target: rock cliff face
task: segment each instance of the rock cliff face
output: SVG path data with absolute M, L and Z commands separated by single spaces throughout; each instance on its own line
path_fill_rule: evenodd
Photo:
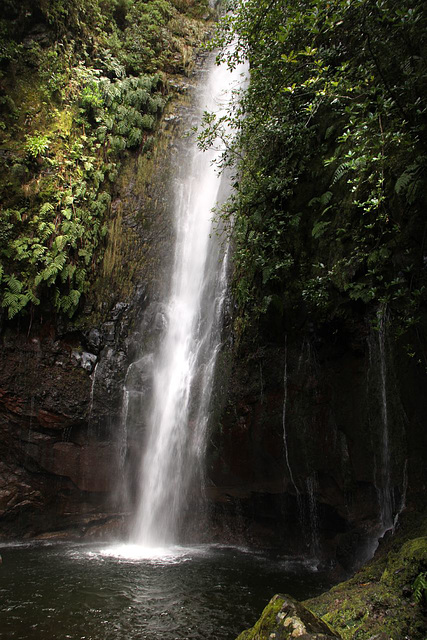
M 260 544 L 282 545 L 290 550 L 336 560 L 345 571 L 351 570 L 374 550 L 378 537 L 393 525 L 393 521 L 406 502 L 414 499 L 424 486 L 422 453 L 426 444 L 422 425 L 425 412 L 425 373 L 422 366 L 413 364 L 403 351 L 389 341 L 387 331 L 377 332 L 362 322 L 350 332 L 340 328 L 307 333 L 291 333 L 279 343 L 259 340 L 255 348 L 242 348 L 231 372 L 227 402 L 220 427 L 214 433 L 210 456 L 209 472 L 212 483 L 211 490 L 217 501 L 214 513 L 217 519 L 228 523 L 228 534 Z
M 270 333 L 270 324 L 260 329 L 256 341 L 244 343 L 236 353 L 227 341 L 221 354 L 207 463 L 208 491 L 212 521 L 208 537 L 264 545 L 285 546 L 288 550 L 335 560 L 348 572 L 372 549 L 378 536 L 390 525 L 404 503 L 423 489 L 424 416 L 426 412 L 425 371 L 389 342 L 387 330 L 374 331 L 361 319 L 350 326 L 315 327 Z M 162 326 L 162 286 L 171 258 L 170 187 L 174 163 L 180 162 L 179 137 L 183 118 L 188 123 L 187 84 L 179 81 L 174 88 L 181 97 L 164 119 L 158 144 L 152 157 L 132 157 L 124 168 L 113 199 L 109 239 L 102 270 L 77 323 L 65 323 L 51 317 L 39 317 L 31 322 L 3 324 L 0 354 L 0 535 L 10 537 L 64 531 L 78 535 L 96 535 L 120 526 L 130 506 L 118 489 L 124 478 L 131 493 L 142 432 L 138 423 L 131 433 L 122 434 L 123 385 L 143 403 L 146 360 Z
M 103 527 L 109 530 L 119 524 L 126 507 L 118 490 L 123 472 L 123 437 L 121 433 L 123 384 L 129 364 L 134 361 L 157 332 L 155 320 L 161 305 L 161 283 L 171 255 L 170 192 L 170 173 L 179 154 L 176 141 L 186 107 L 186 94 L 190 84 L 181 78 L 176 80 L 173 87 L 177 97 L 163 121 L 156 148 L 151 155 L 130 157 L 124 166 L 112 201 L 109 240 L 102 267 L 93 290 L 87 294 L 85 307 L 77 320 L 65 322 L 59 318 L 39 316 L 28 321 L 10 322 L 3 318 L 0 354 L 0 536 L 13 537 L 41 535 L 53 531 L 65 531 L 77 535 L 101 534 Z
M 119 425 L 120 382 L 126 358 L 118 342 L 113 341 L 105 328 L 95 333 L 100 340 L 97 349 L 81 331 L 62 331 L 50 321 L 34 325 L 27 331 L 9 327 L 4 333 L 1 352 L 0 397 L 0 447 L 2 460 L 0 506 L 3 531 L 11 535 L 34 534 L 79 523 L 81 514 L 94 513 L 96 521 L 107 508 L 106 496 L 111 492 L 114 480 L 112 470 L 116 465 L 116 444 L 112 435 Z M 103 370 L 102 384 L 96 375 Z

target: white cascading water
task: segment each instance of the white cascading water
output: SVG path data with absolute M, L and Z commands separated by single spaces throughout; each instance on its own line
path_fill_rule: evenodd
M 133 543 L 151 547 L 165 546 L 177 541 L 182 517 L 196 478 L 201 478 L 214 369 L 220 345 L 222 310 L 225 298 L 228 248 L 217 238 L 213 224 L 213 208 L 225 194 L 224 184 L 214 164 L 224 149 L 213 149 L 207 152 L 199 151 L 195 140 L 188 153 L 185 175 L 177 182 L 175 212 L 176 241 L 173 273 L 166 308 L 166 328 L 153 364 L 153 389 L 148 432 L 140 473 L 140 497 L 131 537 Z M 213 62 L 199 99 L 200 117 L 203 109 L 216 113 L 219 118 L 230 103 L 232 92 L 242 86 L 245 70 L 241 67 L 231 72 L 223 66 L 217 66 Z

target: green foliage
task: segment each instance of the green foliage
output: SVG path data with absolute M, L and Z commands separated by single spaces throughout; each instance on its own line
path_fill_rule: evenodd
M 205 29 L 188 15 L 206 12 L 208 2 L 156 0 L 110 0 L 4 0 L 0 9 L 0 128 L 3 169 L 0 175 L 0 193 L 2 204 L 0 219 L 0 303 L 11 318 L 42 302 L 48 307 L 72 317 L 96 275 L 106 246 L 112 187 L 118 176 L 123 156 L 133 149 L 145 154 L 150 148 L 166 99 L 165 70 L 175 72 L 183 67 L 183 52 L 189 43 L 198 44 Z
M 420 572 L 414 581 L 413 586 L 414 597 L 417 602 L 422 602 L 427 603 L 427 572 Z
M 49 148 L 51 141 L 48 135 L 39 134 L 32 136 L 27 136 L 27 140 L 24 147 L 27 155 L 34 159 L 45 156 Z
M 222 48 L 218 58 L 233 66 L 246 59 L 250 65 L 250 87 L 225 117 L 218 121 L 207 113 L 199 143 L 205 148 L 219 135 L 228 140 L 228 148 L 221 160 L 222 166 L 234 165 L 239 178 L 236 191 L 221 214 L 232 222 L 236 248 L 235 293 L 242 315 L 252 322 L 262 313 L 280 309 L 327 320 L 362 306 L 374 317 L 378 305 L 387 303 L 401 331 L 417 322 L 426 299 L 426 274 L 425 267 L 427 168 L 425 137 L 427 121 L 427 70 L 422 61 L 427 53 L 427 17 L 422 0 L 334 0 L 326 3 L 320 0 L 246 0 L 236 0 L 220 25 L 215 44 Z M 229 135 L 224 125 L 233 125 L 235 134 Z
M 81 103 L 84 109 L 89 112 L 94 111 L 98 108 L 103 106 L 103 97 L 99 86 L 96 82 L 92 82 L 84 88 L 82 92 L 81 99 Z
M 160 114 L 164 106 L 164 99 L 158 94 L 152 96 L 152 92 L 157 90 L 160 81 L 159 76 L 144 76 L 134 77 L 117 78 L 113 80 L 103 76 L 92 80 L 89 85 L 89 94 L 85 94 L 81 99 L 82 113 L 88 117 L 93 117 L 96 124 L 95 133 L 99 141 L 108 146 L 107 152 L 119 153 L 127 148 L 134 148 L 143 142 L 146 130 L 154 129 L 156 121 L 152 113 Z M 92 96 L 90 100 L 86 99 L 88 95 Z M 96 95 L 96 103 L 92 98 Z
M 124 60 L 127 67 L 134 73 L 140 73 L 147 70 L 153 70 L 164 65 L 170 52 L 170 40 L 166 26 L 172 14 L 172 8 L 169 2 L 162 0 L 138 0 L 129 6 L 129 26 L 126 33 L 126 53 Z

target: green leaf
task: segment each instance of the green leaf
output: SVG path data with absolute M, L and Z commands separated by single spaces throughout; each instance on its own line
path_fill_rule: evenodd
M 312 233 L 312 237 L 316 239 L 320 237 L 324 234 L 331 223 L 330 221 L 319 221 L 313 225 Z

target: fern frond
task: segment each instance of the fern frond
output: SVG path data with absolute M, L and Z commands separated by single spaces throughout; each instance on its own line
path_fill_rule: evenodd
M 60 235 L 55 238 L 54 244 L 57 250 L 60 252 L 63 250 L 68 240 L 67 236 L 63 235 Z
M 148 104 L 148 108 L 149 112 L 155 114 L 162 111 L 164 106 L 164 102 L 162 98 L 158 95 L 153 96 L 155 97 L 150 98 Z
M 142 119 L 141 126 L 146 129 L 152 129 L 154 125 L 154 120 L 153 116 L 149 115 L 150 114 L 145 114 Z
M 128 142 L 129 147 L 133 147 L 138 145 L 141 143 L 142 139 L 142 133 L 140 129 L 135 127 L 133 127 L 129 133 Z
M 395 184 L 395 190 L 396 194 L 400 195 L 403 193 L 405 193 L 414 179 L 414 173 L 413 168 L 410 167 L 404 171 L 397 180 Z
M 65 264 L 66 260 L 67 257 L 65 253 L 59 253 L 55 258 L 53 262 L 58 271 L 62 271 L 63 268 Z
M 54 211 L 54 206 L 49 202 L 45 202 L 40 209 L 40 216 L 43 216 L 43 218 L 46 214 L 51 212 Z
M 63 296 L 59 298 L 58 303 L 58 307 L 67 314 L 71 317 L 76 309 L 80 300 L 81 292 L 77 290 L 72 289 L 67 296 Z
M 353 162 L 351 161 L 346 161 L 341 164 L 336 170 L 333 177 L 332 181 L 332 185 L 336 184 L 339 180 L 345 176 L 354 166 Z
M 129 130 L 129 126 L 128 122 L 124 119 L 118 122 L 116 129 L 117 133 L 123 136 L 127 135 Z
M 326 231 L 328 227 L 331 223 L 331 221 L 320 221 L 316 223 L 315 223 L 312 230 L 312 237 L 316 239 L 322 236 Z
M 23 285 L 12 273 L 11 275 L 5 276 L 4 279 L 9 289 L 13 294 L 17 294 L 21 292 Z

